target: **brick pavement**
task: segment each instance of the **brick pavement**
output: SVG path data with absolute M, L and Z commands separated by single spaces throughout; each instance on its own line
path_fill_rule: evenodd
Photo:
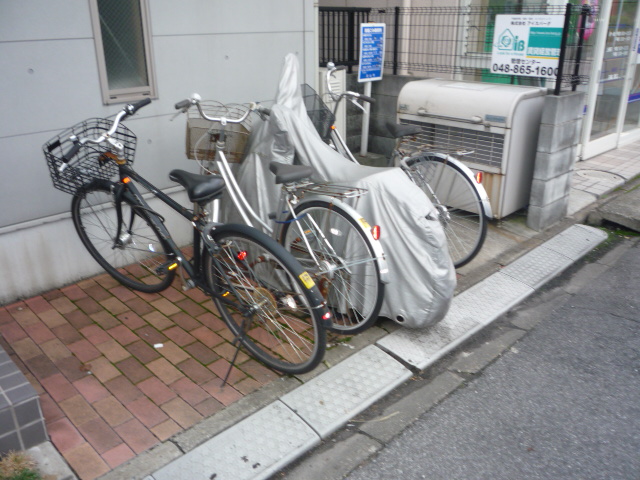
M 51 441 L 82 480 L 95 479 L 137 455 L 278 378 L 277 374 L 241 352 L 227 385 L 221 389 L 221 380 L 227 372 L 234 351 L 229 330 L 219 318 L 212 301 L 196 288 L 183 293 L 177 283 L 160 294 L 146 294 L 129 290 L 107 275 L 103 274 L 23 301 L 0 307 L 0 342 L 39 393 L 44 416 Z

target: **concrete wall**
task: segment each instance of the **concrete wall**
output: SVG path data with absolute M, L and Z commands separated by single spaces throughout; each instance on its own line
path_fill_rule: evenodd
M 66 284 L 100 271 L 76 238 L 68 216 L 71 197 L 52 188 L 41 146 L 58 132 L 86 118 L 113 115 L 121 105 L 102 105 L 93 33 L 87 0 L 32 0 L 28 2 L 1 1 L 0 6 L 0 116 L 0 175 L 3 179 L 0 195 L 0 266 L 0 304 Z M 135 165 L 138 171 L 161 188 L 170 188 L 167 172 L 173 168 L 198 169 L 185 155 L 185 120 L 182 116 L 171 122 L 175 102 L 197 92 L 205 98 L 226 102 L 266 101 L 274 98 L 284 56 L 291 52 L 298 54 L 302 67 L 302 81 L 316 86 L 315 14 L 313 0 L 246 0 L 242 2 L 219 0 L 152 0 L 149 6 L 158 98 L 126 124 L 139 136 Z

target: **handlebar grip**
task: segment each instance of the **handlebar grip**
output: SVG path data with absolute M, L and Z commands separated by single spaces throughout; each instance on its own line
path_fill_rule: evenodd
M 192 103 L 190 99 L 185 99 L 185 100 L 178 102 L 175 105 L 175 109 L 178 110 L 179 110 L 190 107 Z
M 262 113 L 269 116 L 271 115 L 271 109 L 268 108 L 260 105 L 259 104 L 256 108 L 256 110 L 258 113 Z
M 358 98 L 371 104 L 373 104 L 377 101 L 373 98 L 365 95 L 360 94 Z
M 82 145 L 78 142 L 77 142 L 62 156 L 62 161 L 63 159 L 64 163 L 68 163 L 78 152 L 82 147 Z
M 130 104 L 125 107 L 125 110 L 127 114 L 127 116 L 131 116 L 135 114 L 139 109 L 151 103 L 151 99 L 150 98 L 146 98 L 144 99 L 139 101 L 133 104 Z
M 348 67 L 345 65 L 335 66 L 335 71 L 346 70 Z

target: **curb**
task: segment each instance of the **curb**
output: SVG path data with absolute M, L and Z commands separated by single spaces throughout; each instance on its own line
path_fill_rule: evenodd
M 605 232 L 585 225 L 573 225 L 469 289 L 454 297 L 449 313 L 441 322 L 425 330 L 400 329 L 385 336 L 296 388 L 287 387 L 285 394 L 186 453 L 176 445 L 168 442 L 148 452 L 146 470 L 157 469 L 153 474 L 145 476 L 145 480 L 172 480 L 176 478 L 264 479 L 288 465 L 342 427 L 353 417 L 409 379 L 416 371 L 425 369 L 529 296 L 608 238 Z

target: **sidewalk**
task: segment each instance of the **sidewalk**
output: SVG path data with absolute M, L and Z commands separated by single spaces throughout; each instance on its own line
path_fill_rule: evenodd
M 217 317 L 211 301 L 196 289 L 183 293 L 177 284 L 159 295 L 138 294 L 119 285 L 106 274 L 0 308 L 0 342 L 39 393 L 51 442 L 80 479 L 165 478 L 201 478 L 196 469 L 216 451 L 223 453 L 229 478 L 265 478 L 332 432 L 355 413 L 412 376 L 412 370 L 424 368 L 499 316 L 594 247 L 604 237 L 594 228 L 570 225 L 585 218 L 580 214 L 541 234 L 526 228 L 524 215 L 516 215 L 490 226 L 486 247 L 474 261 L 458 271 L 458 290 L 452 311 L 440 324 L 424 333 L 400 329 L 386 321 L 346 342 L 333 343 L 321 368 L 298 378 L 280 376 L 242 353 L 226 388 L 219 388 L 233 353 L 229 331 Z M 640 145 L 634 144 L 576 165 L 571 196 L 570 216 L 595 202 L 602 195 L 640 174 Z M 359 375 L 353 391 L 343 385 L 353 374 Z M 207 471 L 207 478 L 214 473 L 225 479 L 224 470 Z M 257 446 L 247 445 L 252 437 L 260 440 Z M 483 301 L 481 316 L 477 313 L 479 300 Z

